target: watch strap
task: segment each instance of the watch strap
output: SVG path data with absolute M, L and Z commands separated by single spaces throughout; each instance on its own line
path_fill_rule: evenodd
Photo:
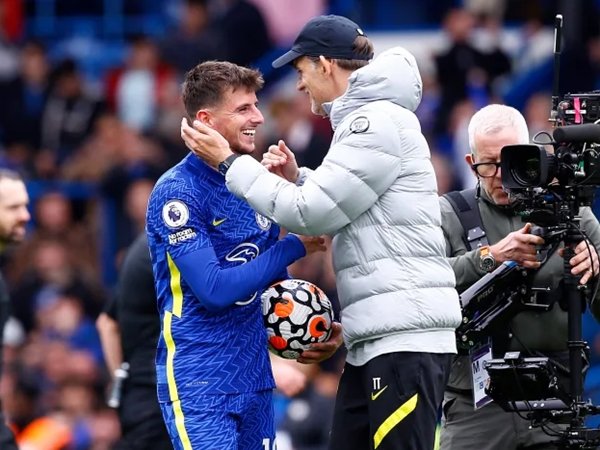
M 233 153 L 233 154 L 229 156 L 224 160 L 218 164 L 217 169 L 224 177 L 232 164 L 240 155 L 235 153 Z

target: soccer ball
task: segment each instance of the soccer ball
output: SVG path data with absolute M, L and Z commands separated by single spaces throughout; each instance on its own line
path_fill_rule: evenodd
M 333 309 L 330 301 L 323 291 L 312 283 L 298 279 L 288 279 L 276 283 L 269 287 L 261 296 L 264 321 L 268 337 L 268 343 L 270 351 L 285 359 L 296 359 L 301 355 L 302 351 L 308 349 L 313 343 L 326 341 L 330 337 L 333 318 Z

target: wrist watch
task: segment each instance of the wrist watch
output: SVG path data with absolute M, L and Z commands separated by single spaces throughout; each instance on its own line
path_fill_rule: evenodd
M 218 172 L 225 176 L 231 165 L 240 155 L 235 153 L 233 153 L 233 154 L 229 156 L 224 160 L 218 164 L 217 168 Z
M 488 273 L 493 271 L 496 267 L 496 261 L 491 252 L 489 246 L 484 246 L 479 248 L 479 265 L 480 269 Z

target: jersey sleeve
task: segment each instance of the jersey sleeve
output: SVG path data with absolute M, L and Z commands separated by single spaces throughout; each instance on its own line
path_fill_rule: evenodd
M 296 235 L 288 235 L 279 241 L 264 253 L 247 263 L 227 268 L 221 266 L 212 248 L 203 249 L 193 253 L 189 253 L 174 260 L 182 276 L 205 308 L 209 310 L 216 311 L 227 307 L 278 280 L 287 278 L 286 267 L 296 260 L 304 256 L 306 252 L 303 245 Z
M 306 254 L 305 248 L 297 236 L 290 235 L 272 245 L 268 250 L 249 262 L 231 267 L 223 267 L 212 244 L 209 233 L 210 215 L 203 203 L 209 194 L 194 189 L 191 182 L 177 178 L 172 178 L 158 184 L 154 191 L 149 204 L 147 222 L 148 233 L 153 235 L 155 241 L 160 241 L 164 250 L 178 269 L 183 279 L 206 309 L 215 311 L 226 307 L 267 286 L 272 282 L 286 277 L 286 267 Z
M 147 219 L 147 227 L 149 232 L 155 235 L 155 239 L 164 243 L 166 251 L 170 254 L 172 259 L 212 246 L 208 233 L 207 224 L 207 213 L 202 201 L 202 193 L 195 190 L 187 180 L 172 178 L 156 186 L 149 204 Z

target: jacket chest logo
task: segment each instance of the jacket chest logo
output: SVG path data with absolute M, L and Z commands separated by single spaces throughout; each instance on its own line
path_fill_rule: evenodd
M 349 130 L 353 133 L 362 133 L 368 130 L 370 125 L 370 123 L 367 117 L 363 116 L 359 116 L 353 120 L 349 126 Z

